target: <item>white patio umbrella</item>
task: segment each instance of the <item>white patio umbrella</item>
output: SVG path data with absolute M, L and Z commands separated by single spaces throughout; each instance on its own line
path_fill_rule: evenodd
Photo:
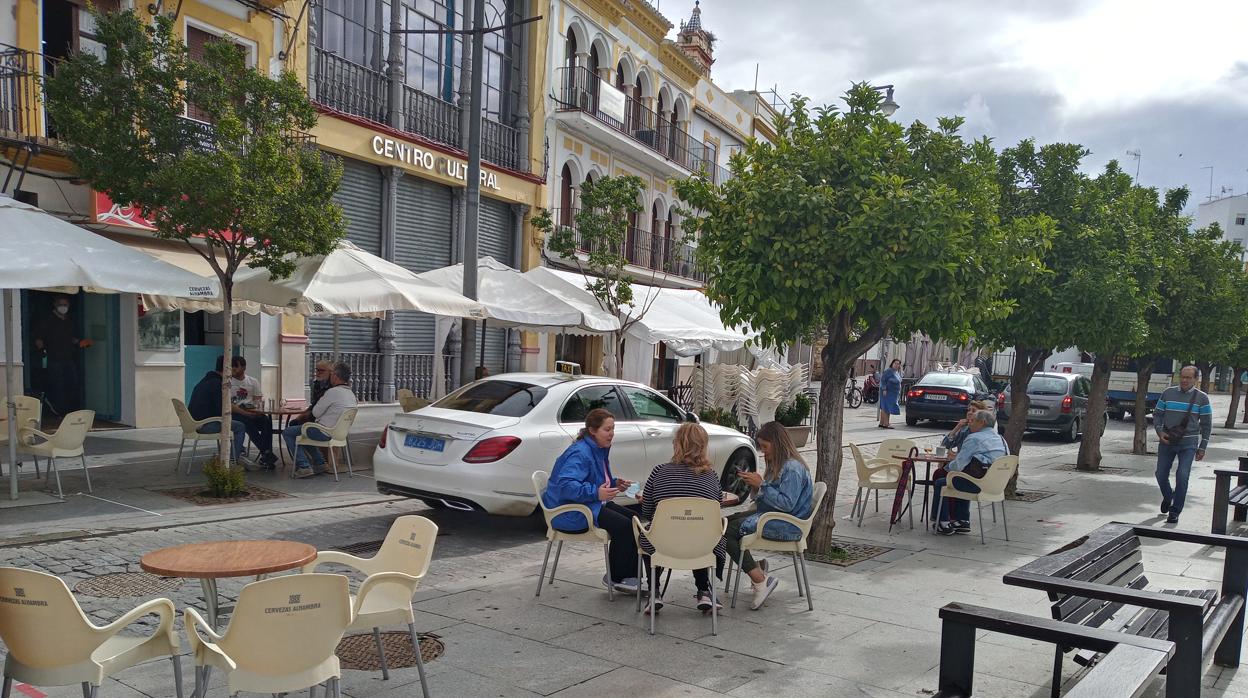
M 199 276 L 86 230 L 8 196 L 0 195 L 0 285 L 3 289 L 3 321 L 6 354 L 5 373 L 10 466 L 10 499 L 17 499 L 16 447 L 17 443 L 14 369 L 15 346 L 11 315 L 15 290 L 36 289 L 70 292 L 85 291 L 99 293 L 148 293 L 202 299 L 220 295 L 217 281 Z

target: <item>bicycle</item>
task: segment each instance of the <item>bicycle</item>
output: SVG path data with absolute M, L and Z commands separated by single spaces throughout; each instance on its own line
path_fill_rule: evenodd
M 857 385 L 857 381 L 856 377 L 850 377 L 850 384 L 846 386 L 844 396 L 848 407 L 854 409 L 859 408 L 863 401 L 863 392 Z

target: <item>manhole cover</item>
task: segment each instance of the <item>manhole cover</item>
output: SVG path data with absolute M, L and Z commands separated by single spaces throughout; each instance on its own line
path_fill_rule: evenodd
M 1057 493 L 1037 490 L 1029 490 L 1025 491 L 1017 491 L 1006 498 L 1011 501 L 1027 503 L 1039 501 L 1055 495 Z
M 371 555 L 379 551 L 384 541 L 378 540 L 376 541 L 370 541 L 338 546 L 335 550 L 357 556 Z
M 862 543 L 844 539 L 832 538 L 833 549 L 827 552 L 818 552 L 809 550 L 804 554 L 807 560 L 845 567 L 870 559 L 891 551 L 893 548 Z
M 340 660 L 342 668 L 363 671 L 380 671 L 381 667 L 373 635 L 369 633 L 348 636 L 343 638 L 338 645 L 336 653 Z M 406 632 L 381 632 L 380 636 L 388 668 L 394 669 L 416 667 L 416 658 L 410 634 Z M 444 646 L 439 637 L 432 634 L 419 634 L 422 660 L 426 664 L 440 657 L 444 651 Z
M 175 591 L 183 584 L 184 579 L 163 577 L 140 572 L 129 572 L 125 573 L 113 573 L 94 576 L 78 583 L 74 588 L 77 593 L 91 596 L 111 598 L 138 597 Z

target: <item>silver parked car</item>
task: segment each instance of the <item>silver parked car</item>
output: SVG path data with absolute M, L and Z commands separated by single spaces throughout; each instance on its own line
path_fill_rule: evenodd
M 1025 427 L 1031 431 L 1046 431 L 1060 434 L 1067 442 L 1074 442 L 1079 439 L 1087 420 L 1090 381 L 1085 377 L 1076 374 L 1042 372 L 1034 375 L 1028 385 L 1027 392 L 1030 402 Z M 999 396 L 997 410 L 999 428 L 1002 432 L 1010 418 L 1010 390 L 1009 385 Z

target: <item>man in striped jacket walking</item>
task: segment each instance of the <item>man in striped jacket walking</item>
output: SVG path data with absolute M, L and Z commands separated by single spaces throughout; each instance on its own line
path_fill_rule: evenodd
M 1154 411 L 1153 423 L 1160 440 L 1156 472 L 1156 478 L 1162 494 L 1161 512 L 1168 514 L 1167 523 L 1177 523 L 1184 505 L 1192 462 L 1204 459 L 1212 427 L 1212 409 L 1208 395 L 1195 387 L 1198 376 L 1196 366 L 1186 366 L 1181 369 L 1179 385 L 1167 388 L 1159 398 Z M 1178 461 L 1175 488 L 1171 488 L 1169 476 L 1176 457 Z

